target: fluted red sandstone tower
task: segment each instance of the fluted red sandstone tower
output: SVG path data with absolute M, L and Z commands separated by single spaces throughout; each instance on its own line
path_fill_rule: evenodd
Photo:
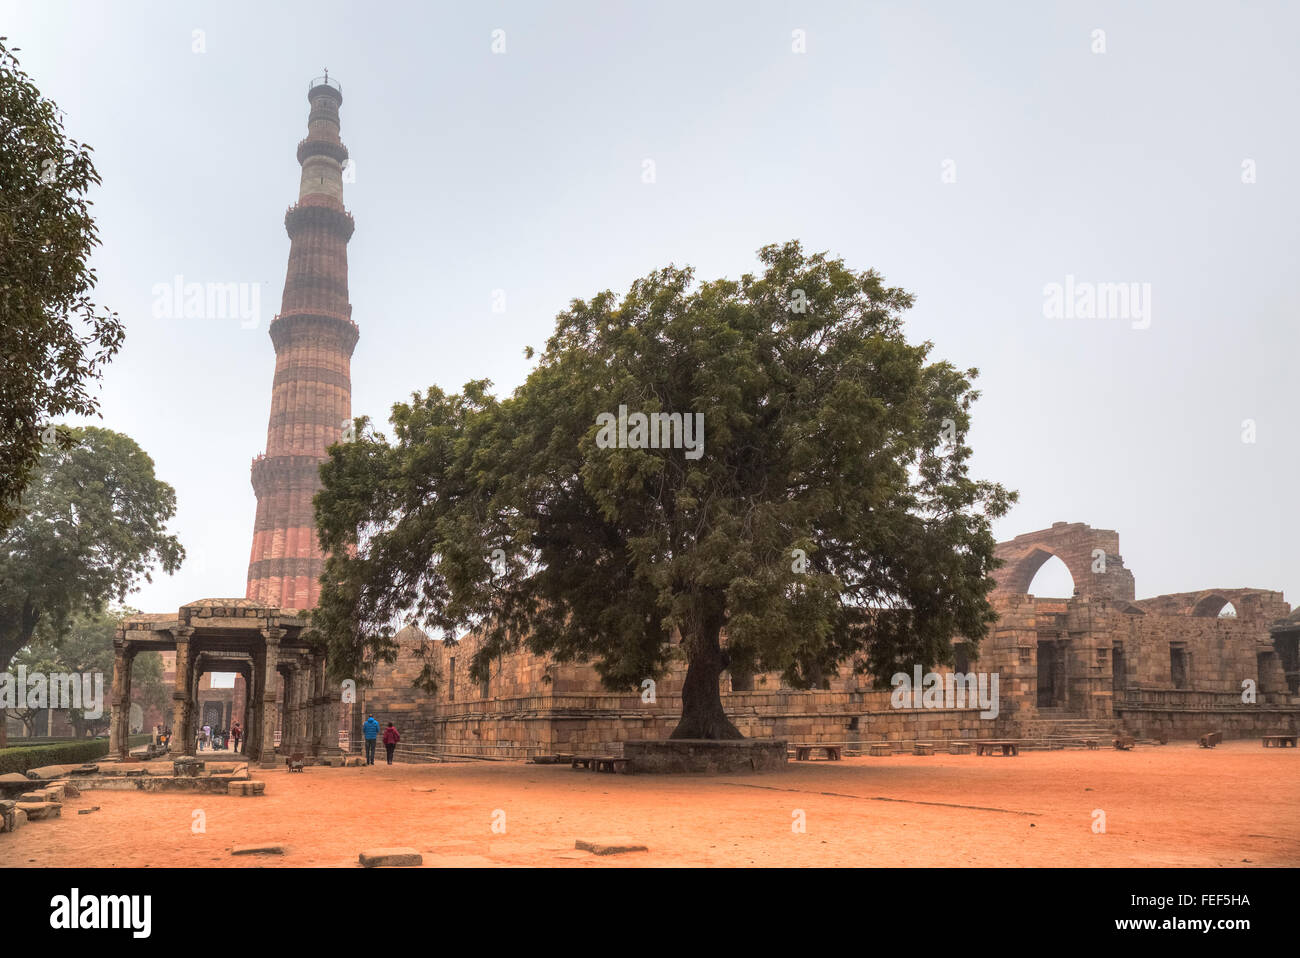
M 341 86 L 327 75 L 309 84 L 308 136 L 298 144 L 297 158 L 303 168 L 298 202 L 286 212 L 285 223 L 291 245 L 281 309 L 268 328 L 277 354 L 266 449 L 252 464 L 251 479 L 258 500 L 246 596 L 281 608 L 310 609 L 316 605 L 324 560 L 315 529 L 312 498 L 320 486 L 318 467 L 350 418 L 350 358 L 359 336 L 349 303 L 346 249 L 355 225 L 342 200 L 343 165 L 348 154 L 340 139 Z

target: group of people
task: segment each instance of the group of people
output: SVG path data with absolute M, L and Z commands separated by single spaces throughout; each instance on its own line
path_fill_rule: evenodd
M 374 765 L 377 740 L 380 735 L 380 724 L 373 716 L 369 716 L 363 727 L 363 735 L 365 742 L 366 765 Z M 388 765 L 392 765 L 395 749 L 401 736 L 390 721 L 382 733 L 382 739 L 385 745 Z
M 206 749 L 218 750 L 230 747 L 236 752 L 240 752 L 240 748 L 244 735 L 239 723 L 235 722 L 230 729 L 214 729 L 209 725 L 204 725 L 196 736 L 197 750 L 202 751 Z

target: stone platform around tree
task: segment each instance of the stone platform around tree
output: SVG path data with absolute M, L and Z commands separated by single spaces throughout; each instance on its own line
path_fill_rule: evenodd
M 629 762 L 634 773 L 718 773 L 779 771 L 787 765 L 787 742 L 782 739 L 748 739 L 726 740 L 668 739 L 664 740 L 631 740 L 623 743 L 623 755 Z

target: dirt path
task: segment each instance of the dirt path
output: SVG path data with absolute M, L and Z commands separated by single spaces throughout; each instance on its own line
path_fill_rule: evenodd
M 424 854 L 425 866 L 1056 866 L 1297 866 L 1300 862 L 1300 750 L 1263 750 L 1256 741 L 1239 741 L 1205 751 L 1188 742 L 1133 750 L 1027 752 L 1017 758 L 958 756 L 868 758 L 794 764 L 779 774 L 687 777 L 606 775 L 556 766 L 481 763 L 308 770 L 302 775 L 253 770 L 268 786 L 264 798 L 88 791 L 69 801 L 63 820 L 31 823 L 14 835 L 0 836 L 0 865 L 24 867 L 204 866 L 356 866 L 359 851 L 372 846 L 413 846 Z M 573 852 L 575 839 L 626 834 L 651 850 L 605 857 Z M 230 857 L 232 846 L 271 841 L 287 845 L 285 857 Z M 1105 812 L 1105 834 L 1093 832 L 1094 810 Z M 792 831 L 797 809 L 803 811 L 806 833 Z M 504 813 L 505 834 L 491 831 L 499 812 Z M 194 833 L 195 812 L 202 812 L 205 831 Z M 80 817 L 75 810 L 93 805 L 102 810 Z

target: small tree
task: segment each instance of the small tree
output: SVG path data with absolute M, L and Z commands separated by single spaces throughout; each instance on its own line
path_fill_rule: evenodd
M 71 442 L 69 435 L 57 436 L 50 419 L 69 414 L 96 415 L 99 401 L 87 390 L 122 344 L 124 330 L 116 315 L 101 310 L 90 299 L 97 278 L 88 261 L 99 240 L 86 195 L 101 180 L 92 163 L 90 148 L 66 137 L 57 105 L 42 96 L 0 36 L 0 317 L 0 509 L 0 531 L 17 517 L 19 497 L 39 459 L 43 444 Z
M 38 642 L 23 650 L 15 659 L 13 664 L 24 668 L 28 676 L 39 673 L 45 675 L 60 671 L 60 662 L 57 650 L 47 642 Z M 36 707 L 24 698 L 27 690 L 20 687 L 17 691 L 20 698 L 15 707 L 4 709 L 7 716 L 18 719 L 25 728 L 27 737 L 37 737 L 36 723 L 37 717 L 46 712 L 47 708 Z M 47 698 L 46 707 L 50 704 Z
M 131 610 L 111 608 L 101 611 L 82 611 L 71 616 L 62 635 L 55 631 L 52 620 L 45 623 L 38 631 L 38 644 L 49 650 L 48 657 L 52 658 L 58 672 L 88 676 L 101 675 L 106 698 L 111 689 L 115 662 L 113 642 L 117 624 Z M 86 715 L 87 708 L 71 708 L 68 716 L 76 737 L 81 738 L 106 729 L 110 722 L 108 703 L 104 701 L 102 714 L 93 718 Z
M 491 659 L 522 644 L 559 660 L 592 660 L 608 687 L 629 689 L 662 672 L 676 653 L 688 662 L 677 738 L 739 738 L 720 701 L 720 672 L 779 671 L 798 688 L 850 661 L 880 678 L 916 663 L 950 662 L 953 636 L 978 644 L 995 616 L 987 601 L 995 559 L 989 519 L 1003 514 L 1015 497 L 1001 486 L 969 478 L 967 435 L 975 372 L 928 360 L 931 344 L 908 344 L 901 320 L 913 297 L 879 278 L 789 243 L 760 250 L 764 273 L 696 285 L 691 269 L 664 268 L 634 283 L 621 301 L 607 291 L 562 313 L 539 364 L 513 396 L 499 402 L 484 382 L 470 382 L 459 395 L 433 388 L 392 410 L 396 444 L 363 429 L 359 440 L 333 447 L 315 505 L 322 543 L 329 552 L 316 623 L 337 663 L 354 670 L 367 657 L 391 658 L 393 630 L 409 615 L 449 636 L 476 626 L 484 636 L 471 669 L 480 682 Z M 669 441 L 650 444 L 646 422 L 658 414 L 678 417 Z

